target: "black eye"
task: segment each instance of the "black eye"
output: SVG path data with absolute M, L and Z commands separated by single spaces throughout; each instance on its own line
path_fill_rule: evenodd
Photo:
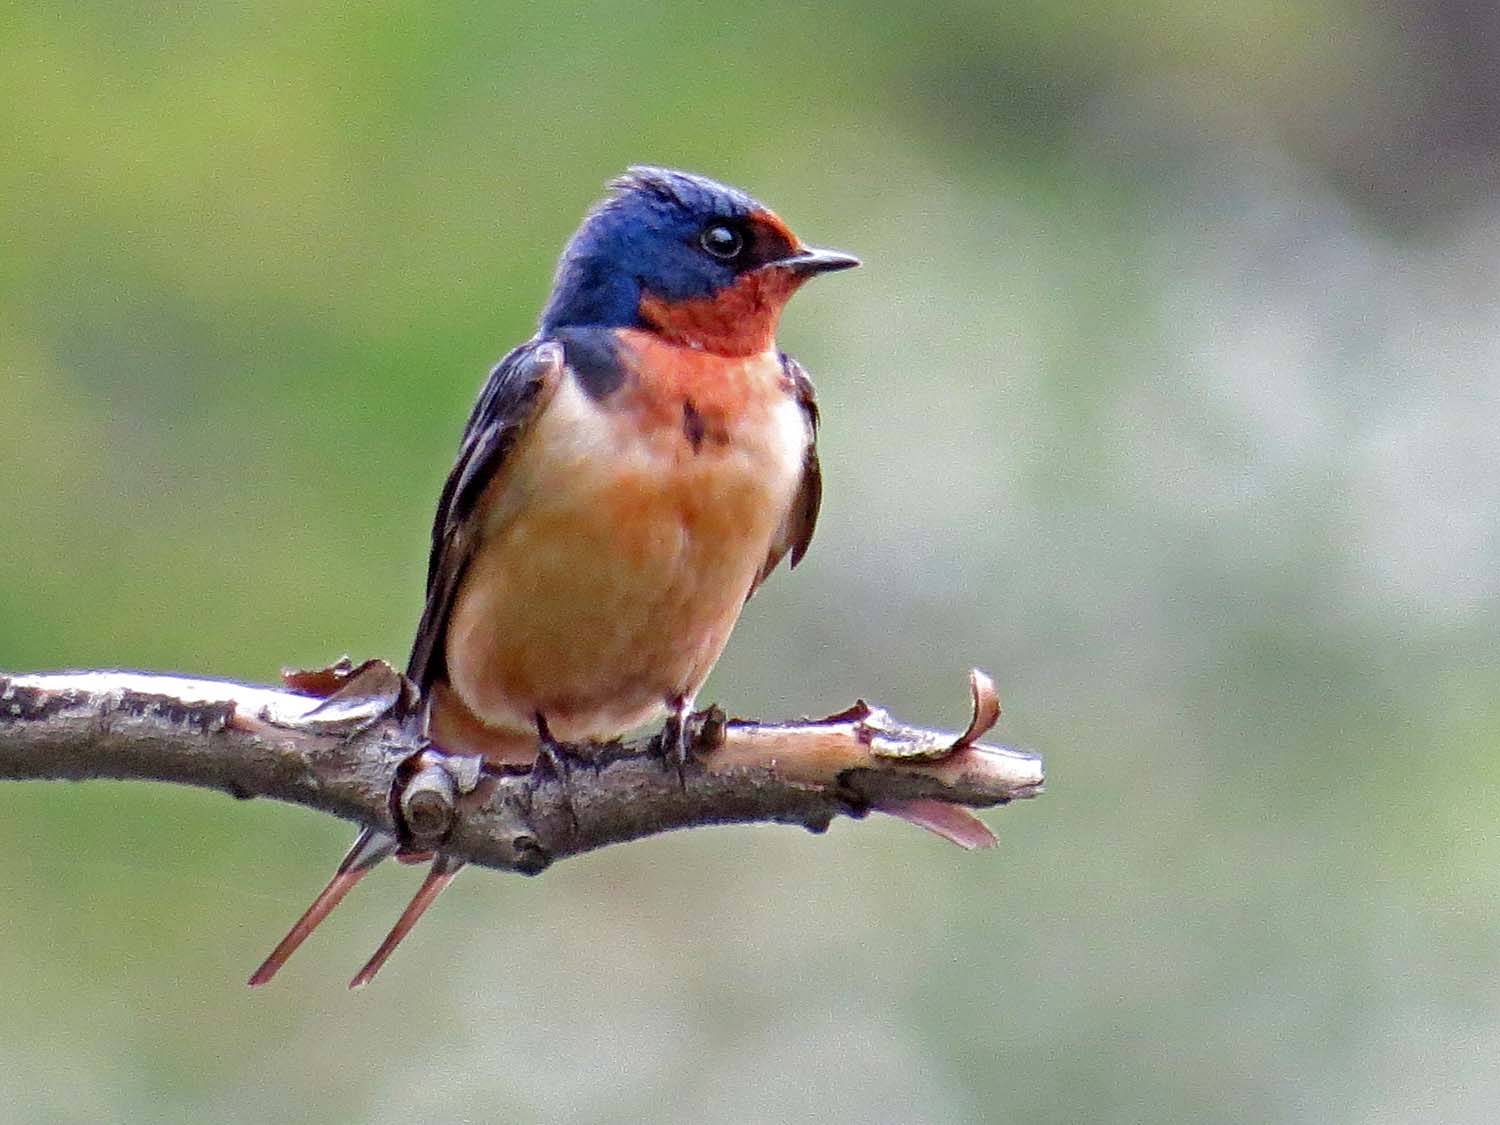
M 741 232 L 731 226 L 724 224 L 715 224 L 705 228 L 700 237 L 700 242 L 704 250 L 713 256 L 722 260 L 730 260 L 736 258 L 744 249 L 744 238 Z

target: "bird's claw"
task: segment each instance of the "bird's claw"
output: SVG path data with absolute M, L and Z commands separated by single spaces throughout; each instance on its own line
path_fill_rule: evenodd
M 669 711 L 659 741 L 660 750 L 665 764 L 676 772 L 681 786 L 686 789 L 686 768 L 691 756 L 692 742 L 689 727 L 693 701 L 682 697 L 676 697 L 668 701 Z
M 557 785 L 561 801 L 576 832 L 578 826 L 578 817 L 571 797 L 569 784 L 571 772 L 570 755 L 565 745 L 557 741 L 552 735 L 544 715 L 538 712 L 535 717 L 538 739 L 538 750 L 533 769 L 533 777 L 538 782 L 552 782 Z

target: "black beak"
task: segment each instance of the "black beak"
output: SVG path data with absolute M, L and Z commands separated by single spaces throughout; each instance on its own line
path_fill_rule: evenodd
M 838 251 L 815 248 L 804 248 L 797 253 L 771 263 L 775 267 L 785 269 L 799 276 L 806 277 L 853 268 L 862 264 L 858 258 Z

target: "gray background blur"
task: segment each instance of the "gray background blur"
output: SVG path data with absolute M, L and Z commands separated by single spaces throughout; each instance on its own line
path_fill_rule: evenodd
M 1486 1121 L 1500 1096 L 1500 710 L 1496 634 L 1500 316 L 1500 22 L 1488 4 L 1242 2 L 647 5 L 27 4 L 0 18 L 0 668 L 123 666 L 272 681 L 278 668 L 349 654 L 402 659 L 419 609 L 427 522 L 470 401 L 490 362 L 530 332 L 558 249 L 606 178 L 635 160 L 681 165 L 747 186 L 810 240 L 860 253 L 867 268 L 815 284 L 791 307 L 781 339 L 817 376 L 824 413 L 825 509 L 812 554 L 756 597 L 705 695 L 744 715 L 824 713 L 866 693 L 918 722 L 961 723 L 969 664 L 992 670 L 1007 708 L 997 736 L 1047 754 L 1048 794 L 991 815 L 1001 848 L 968 855 L 896 821 L 841 822 L 824 839 L 778 828 L 704 830 L 608 850 L 531 880 L 467 872 L 372 988 L 351 996 L 343 985 L 405 901 L 417 873 L 392 868 L 370 879 L 267 991 L 242 980 L 325 877 L 352 833 L 327 816 L 163 786 L 9 786 L 0 792 L 0 1103 L 13 1120 Z

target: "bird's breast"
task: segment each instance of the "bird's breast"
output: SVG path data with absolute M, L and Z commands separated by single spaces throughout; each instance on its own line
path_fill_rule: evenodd
M 610 736 L 648 719 L 668 696 L 695 691 L 718 657 L 798 486 L 810 433 L 775 353 L 732 359 L 660 343 L 646 333 L 621 333 L 619 357 L 626 376 L 609 394 L 594 396 L 577 378 L 563 378 L 517 448 L 503 477 L 491 486 L 485 530 L 460 592 L 449 629 L 449 664 L 454 686 L 480 719 L 502 727 L 523 724 L 541 710 L 563 738 Z
M 785 512 L 800 475 L 809 435 L 806 419 L 792 396 L 778 355 L 771 353 L 733 359 L 662 343 L 648 333 L 622 332 L 619 360 L 627 375 L 611 394 L 595 397 L 574 379 L 564 379 L 520 446 L 505 480 L 496 482 L 488 519 L 493 530 L 549 512 L 605 521 L 617 538 L 634 529 L 644 535 L 677 526 L 702 538 L 756 539 L 765 524 L 766 541 Z

